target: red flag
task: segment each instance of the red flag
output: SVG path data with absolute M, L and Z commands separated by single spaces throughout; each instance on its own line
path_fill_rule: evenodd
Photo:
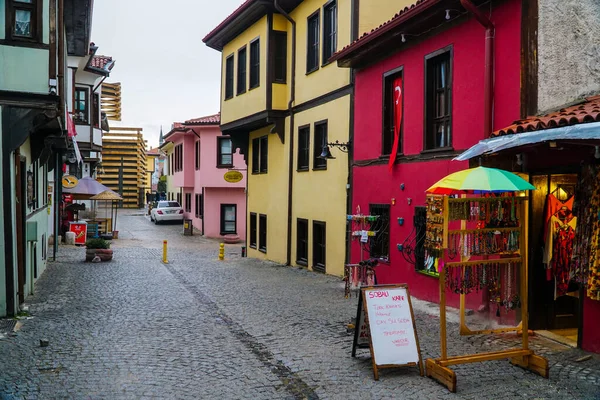
M 403 94 L 402 91 L 402 77 L 399 77 L 394 80 L 393 85 L 394 90 L 393 94 L 394 104 L 394 140 L 392 150 L 389 161 L 388 166 L 389 172 L 391 172 L 397 155 L 399 145 L 400 137 L 400 131 L 402 119 Z
M 69 112 L 67 112 L 67 136 L 71 138 L 77 135 L 77 133 L 75 125 Z

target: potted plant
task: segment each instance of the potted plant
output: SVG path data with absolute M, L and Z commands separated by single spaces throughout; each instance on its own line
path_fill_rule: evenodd
M 113 256 L 113 251 L 110 247 L 110 242 L 104 239 L 100 238 L 93 238 L 88 240 L 85 244 L 86 248 L 86 261 L 91 261 L 96 255 L 100 257 L 101 261 L 108 261 L 112 260 Z

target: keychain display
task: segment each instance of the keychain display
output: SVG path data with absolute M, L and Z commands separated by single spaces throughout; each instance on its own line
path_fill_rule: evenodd
M 443 249 L 444 227 L 444 196 L 428 195 L 426 199 L 426 232 L 424 246 L 430 256 L 437 258 L 441 257 Z
M 362 261 L 357 264 L 349 264 L 345 265 L 344 270 L 345 292 L 345 298 L 349 298 L 352 290 L 357 290 L 364 286 L 372 286 L 377 284 L 374 268 L 378 265 L 378 261 L 374 259 L 371 259 Z M 361 292 L 356 292 L 358 296 Z

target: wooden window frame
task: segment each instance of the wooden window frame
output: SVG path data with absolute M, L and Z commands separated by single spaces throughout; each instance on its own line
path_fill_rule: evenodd
M 265 135 L 260 137 L 252 139 L 252 167 L 251 165 L 252 174 L 264 174 L 268 173 L 268 135 Z
M 337 48 L 338 15 L 337 0 L 331 0 L 323 6 L 323 35 L 322 58 L 322 66 L 329 64 L 329 60 L 334 53 L 336 52 Z M 328 13 L 332 11 L 333 9 L 334 23 L 331 27 L 328 24 Z M 330 38 L 331 44 L 329 41 Z
M 233 157 L 234 153 L 232 139 L 228 136 L 220 136 L 222 137 L 217 137 L 217 168 L 232 168 L 233 166 Z M 222 153 L 221 144 L 222 142 L 228 140 L 231 144 L 231 153 Z M 231 163 L 226 164 L 222 162 L 222 156 L 228 154 L 232 155 L 231 156 Z
M 237 234 L 237 204 L 221 204 L 220 207 L 220 233 L 221 235 L 232 234 Z M 227 221 L 225 220 L 225 216 L 224 209 L 227 207 L 233 207 L 235 212 L 235 218 L 233 221 L 235 223 L 235 227 L 234 231 L 226 231 L 225 228 L 225 222 L 231 222 L 231 221 Z
M 394 79 L 399 76 L 403 76 L 404 73 L 403 66 L 385 72 L 382 77 L 382 134 L 381 157 L 389 157 L 391 154 L 393 146 L 394 134 L 394 90 L 392 86 Z M 400 141 L 399 143 L 397 157 L 403 155 L 403 142 L 404 112 L 403 115 L 403 119 L 400 130 Z M 389 152 L 386 146 L 386 135 L 389 135 Z M 401 91 L 404 93 L 404 80 L 403 78 Z M 402 110 L 404 111 L 404 95 L 403 96 Z
M 309 219 L 297 218 L 296 231 L 296 263 L 299 265 L 308 266 L 308 262 L 309 230 Z M 305 231 L 305 236 L 301 238 L 300 232 L 300 228 L 303 224 Z M 303 254 L 301 254 L 301 242 L 304 242 L 305 248 Z
M 316 71 L 320 68 L 320 59 L 319 61 L 320 53 L 320 8 L 307 17 L 307 37 L 306 60 L 306 75 Z M 315 40 L 311 40 L 311 22 L 316 19 L 316 35 L 314 39 Z M 314 65 L 311 64 L 311 60 L 309 57 L 312 51 L 314 56 L 315 56 Z
M 28 47 L 49 48 L 49 45 L 43 44 L 43 0 L 32 0 L 32 3 L 26 3 L 13 0 L 6 0 L 5 17 L 5 39 L 0 41 L 12 45 Z M 29 37 L 15 34 L 16 23 L 16 10 L 25 10 L 31 12 L 30 30 L 31 34 Z
M 237 76 L 236 95 L 240 95 L 246 92 L 247 81 L 248 69 L 247 67 L 248 63 L 247 50 L 247 46 L 245 45 L 238 50 L 237 69 Z
M 200 219 L 203 218 L 203 195 L 201 194 L 196 193 L 195 196 L 195 217 Z
M 297 166 L 297 171 L 300 172 L 309 171 L 310 169 L 310 124 L 306 124 L 298 127 L 298 143 Z M 306 136 L 306 147 L 303 147 L 303 136 Z M 305 159 L 305 163 L 303 163 L 303 159 Z
M 91 117 L 93 127 L 99 129 L 100 129 L 100 101 L 101 101 L 99 93 L 93 93 L 91 97 L 91 101 L 92 119 Z
M 258 247 L 258 218 L 256 213 L 251 212 L 250 214 L 249 223 L 249 247 L 255 249 L 259 248 Z
M 415 248 L 414 252 L 415 258 L 415 270 L 421 273 L 425 273 L 430 276 L 434 275 L 425 271 L 425 255 L 426 251 L 424 247 L 425 239 L 427 212 L 427 208 L 424 206 L 416 206 L 414 209 L 413 223 L 415 231 Z
M 328 120 L 322 120 L 314 123 L 313 132 L 313 171 L 318 170 L 327 170 L 327 159 L 323 159 L 319 157 L 323 150 L 323 146 L 327 145 L 328 139 Z M 324 138 L 317 140 L 318 129 L 322 127 L 323 125 L 325 128 Z
M 263 214 L 259 214 L 258 223 L 258 249 L 260 252 L 267 253 L 267 247 L 268 231 L 267 233 L 268 224 L 267 215 Z M 264 225 L 262 224 L 264 219 Z M 264 239 L 263 237 L 264 234 Z
M 369 249 L 370 257 L 380 259 L 385 261 L 389 261 L 391 244 L 390 228 L 391 214 L 391 208 L 389 204 L 371 203 L 369 206 L 369 215 L 377 215 L 381 216 L 371 225 L 373 230 L 377 232 L 377 236 L 369 238 Z M 383 242 L 378 240 L 383 236 L 387 238 L 383 247 L 383 250 L 387 250 L 387 254 L 374 254 L 375 246 L 375 242 L 381 243 Z M 387 211 L 387 221 L 381 218 L 382 215 L 379 210 L 383 210 Z
M 251 40 L 249 44 L 250 52 L 249 50 L 250 55 L 249 59 L 250 61 L 249 74 L 250 72 L 249 86 L 249 90 L 255 89 L 260 86 L 260 37 Z M 258 49 L 258 54 L 256 55 L 256 59 L 254 59 L 254 49 L 256 46 Z M 253 80 L 254 74 L 256 74 L 256 81 Z
M 195 143 L 195 170 L 200 170 L 200 149 L 201 151 L 200 144 L 200 140 L 196 140 Z
M 319 272 L 326 273 L 326 222 L 322 221 L 313 221 L 312 250 L 312 267 L 313 271 Z M 323 228 L 323 232 L 322 243 L 318 243 L 318 236 L 316 233 L 316 227 L 320 226 Z M 317 246 L 321 247 L 323 252 L 323 260 L 317 260 L 317 256 L 315 250 Z
M 174 172 L 179 172 L 183 171 L 183 144 L 182 143 L 178 144 L 174 147 Z
M 234 91 L 235 81 L 234 83 L 235 77 L 234 79 L 235 72 L 234 55 L 233 53 L 226 57 L 225 62 L 225 76 L 224 101 L 228 100 L 234 97 Z
M 90 125 L 90 89 L 87 87 L 75 87 L 74 92 L 74 105 L 72 115 L 73 122 L 76 124 L 85 125 Z M 83 118 L 79 118 L 79 112 L 78 107 L 81 100 L 79 97 L 79 93 L 84 93 L 84 100 L 85 108 L 82 112 L 84 116 Z
M 272 41 L 271 54 L 273 77 L 273 83 L 286 84 L 287 78 L 287 32 L 274 30 L 272 33 Z M 279 52 L 280 44 L 283 48 Z
M 191 193 L 186 193 L 184 194 L 185 204 L 184 209 L 186 213 L 191 213 L 191 199 L 192 201 Z
M 425 56 L 424 69 L 424 117 L 423 153 L 431 152 L 448 151 L 453 149 L 452 144 L 452 99 L 453 77 L 453 46 L 451 45 L 444 48 L 440 49 Z M 443 88 L 449 113 L 443 117 L 434 117 L 435 107 L 436 102 L 435 91 L 440 91 L 440 89 L 434 89 L 432 81 L 435 68 L 435 63 L 442 59 L 447 57 L 447 80 L 444 90 Z M 443 122 L 447 124 L 448 128 L 448 139 L 444 146 L 436 146 L 434 129 L 436 122 Z

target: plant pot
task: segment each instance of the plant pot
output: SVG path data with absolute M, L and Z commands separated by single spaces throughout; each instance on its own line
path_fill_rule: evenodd
M 86 249 L 86 261 L 90 261 L 97 255 L 100 257 L 101 261 L 108 261 L 112 260 L 113 256 L 113 250 L 111 249 Z
M 114 239 L 118 239 L 118 237 L 119 231 L 114 231 L 116 230 L 112 231 L 112 238 Z

